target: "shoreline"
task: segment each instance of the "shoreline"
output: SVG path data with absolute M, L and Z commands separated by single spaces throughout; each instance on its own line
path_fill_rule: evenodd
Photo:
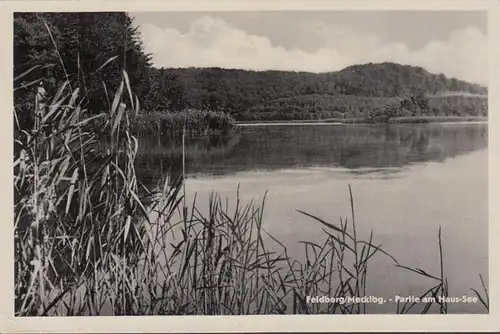
M 488 124 L 488 117 L 454 117 L 448 116 L 444 117 L 430 116 L 423 116 L 421 117 L 402 117 L 394 118 L 385 123 L 378 123 L 368 122 L 364 119 L 335 119 L 313 120 L 274 120 L 252 121 L 240 121 L 236 122 L 236 127 L 255 126 L 302 125 L 352 125 L 356 124 L 369 125 L 394 124 L 426 124 L 435 123 L 448 124 L 452 123 L 469 124 Z

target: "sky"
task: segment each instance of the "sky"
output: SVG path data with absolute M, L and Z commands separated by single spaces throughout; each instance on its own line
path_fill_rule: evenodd
M 487 13 L 479 11 L 272 11 L 255 12 L 141 12 L 130 13 L 139 29 L 147 53 L 152 53 L 154 65 L 158 67 L 216 67 L 255 70 L 281 70 L 319 72 L 337 71 L 354 64 L 392 62 L 423 67 L 433 73 L 438 73 L 487 86 L 488 71 L 487 56 Z

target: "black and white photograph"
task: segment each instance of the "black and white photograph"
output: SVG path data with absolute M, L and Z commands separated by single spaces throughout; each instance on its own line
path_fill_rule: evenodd
M 13 13 L 13 81 L 14 317 L 131 316 L 350 315 L 488 315 L 490 309 L 488 131 L 489 104 L 488 17 L 487 10 L 317 10 L 145 11 L 63 11 L 56 8 L 46 11 L 18 11 Z

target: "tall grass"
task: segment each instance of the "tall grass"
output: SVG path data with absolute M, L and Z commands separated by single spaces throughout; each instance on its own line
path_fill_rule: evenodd
M 301 213 L 324 227 L 325 241 L 321 245 L 304 240 L 304 257 L 292 259 L 286 247 L 264 229 L 264 200 L 260 203 L 242 203 L 238 192 L 234 209 L 217 194 L 210 195 L 208 212 L 202 212 L 196 202 L 187 204 L 182 180 L 173 182 L 167 179 L 153 191 L 141 185 L 137 178 L 135 162 L 138 150 L 138 138 L 133 135 L 132 128 L 139 111 L 136 97 L 132 93 L 125 70 L 121 82 L 106 112 L 95 114 L 84 108 L 82 92 L 69 81 L 62 82 L 56 94 L 42 104 L 39 100 L 34 103 L 34 121 L 31 127 L 22 127 L 16 122 L 16 153 L 14 159 L 15 220 L 14 225 L 15 251 L 15 316 L 76 315 L 173 315 L 196 314 L 214 315 L 255 314 L 368 313 L 366 306 L 358 303 L 307 304 L 307 296 L 321 294 L 339 298 L 366 296 L 369 261 L 377 254 L 389 257 L 398 267 L 435 280 L 436 284 L 428 294 L 447 296 L 447 282 L 441 257 L 441 273 L 433 276 L 422 269 L 404 267 L 374 242 L 373 233 L 367 241 L 358 239 L 353 196 L 350 189 L 352 217 L 341 220 L 338 226 L 308 213 Z M 484 293 L 475 291 L 489 309 L 487 291 L 483 281 Z M 410 312 L 415 305 L 406 304 L 396 310 L 401 313 Z M 111 142 L 103 149 L 97 144 L 103 135 Z M 437 303 L 438 312 L 447 313 L 446 303 Z M 441 237 L 439 233 L 439 253 L 442 254 Z M 421 312 L 429 312 L 434 302 Z M 183 122 L 184 135 L 188 125 Z
M 140 113 L 133 123 L 131 128 L 139 135 L 149 134 L 166 136 L 171 137 L 181 137 L 185 128 L 189 137 L 203 135 L 223 135 L 233 132 L 235 128 L 235 120 L 228 114 L 223 112 L 206 110 L 187 109 L 181 112 L 144 112 Z

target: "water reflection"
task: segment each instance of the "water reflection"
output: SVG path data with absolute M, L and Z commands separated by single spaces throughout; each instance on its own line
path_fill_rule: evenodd
M 486 124 L 394 124 L 390 125 L 332 125 L 314 126 L 308 125 L 248 127 L 241 128 L 237 134 L 230 137 L 197 138 L 186 142 L 186 170 L 189 177 L 196 177 L 202 175 L 226 175 L 241 171 L 282 169 L 287 168 L 320 167 L 343 168 L 357 175 L 376 172 L 391 177 L 406 166 L 424 162 L 441 162 L 446 159 L 487 147 L 488 136 Z M 156 137 L 147 137 L 140 140 L 138 170 L 145 180 L 154 180 L 169 171 L 174 177 L 182 175 L 182 143 Z
M 163 176 L 168 174 L 173 180 L 182 176 L 183 163 L 182 159 L 183 155 L 182 141 L 169 138 L 151 137 L 141 137 L 139 141 L 138 157 L 136 163 L 136 168 L 138 176 L 147 184 L 163 178 Z M 192 172 L 193 166 L 198 166 L 198 169 L 202 169 L 205 164 L 210 165 L 221 159 L 224 159 L 233 152 L 240 140 L 241 134 L 238 133 L 230 136 L 215 136 L 186 139 L 185 152 L 185 157 L 186 169 L 189 176 Z

